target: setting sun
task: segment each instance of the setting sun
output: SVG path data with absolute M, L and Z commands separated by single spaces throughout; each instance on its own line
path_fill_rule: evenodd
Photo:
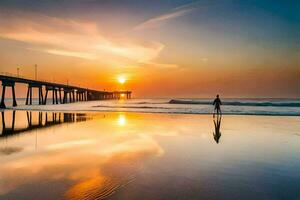
M 118 81 L 120 84 L 124 84 L 126 82 L 126 78 L 122 76 L 120 76 L 118 77 Z

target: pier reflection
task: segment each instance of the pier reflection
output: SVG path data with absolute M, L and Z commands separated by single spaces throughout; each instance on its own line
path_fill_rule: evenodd
M 221 135 L 220 129 L 221 125 L 221 121 L 222 117 L 221 115 L 218 115 L 216 119 L 215 118 L 213 119 L 214 125 L 215 132 L 214 130 L 213 135 L 215 141 L 217 142 L 215 143 L 219 143 L 219 142 Z
M 23 133 L 34 130 L 47 128 L 64 123 L 73 123 L 85 121 L 89 119 L 86 114 L 80 113 L 69 113 L 47 112 L 35 112 L 27 111 L 25 116 L 23 115 L 18 115 L 23 119 L 17 121 L 23 121 L 28 122 L 16 127 L 16 111 L 1 111 L 1 121 L 2 129 L 0 133 L 0 138 L 4 137 L 8 137 Z M 25 111 L 18 111 L 21 112 L 25 112 Z

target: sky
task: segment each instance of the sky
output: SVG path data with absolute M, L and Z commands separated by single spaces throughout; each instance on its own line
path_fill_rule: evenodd
M 0 72 L 16 74 L 18 67 L 20 75 L 33 78 L 36 64 L 38 68 L 38 79 L 71 84 L 101 90 L 132 90 L 134 97 L 144 98 L 155 97 L 211 97 L 218 93 L 223 97 L 300 97 L 300 1 L 296 0 L 225 0 L 100 0 L 0 0 Z M 121 77 L 126 80 L 124 84 L 117 82 Z M 23 94 L 25 91 L 24 87 L 18 86 Z

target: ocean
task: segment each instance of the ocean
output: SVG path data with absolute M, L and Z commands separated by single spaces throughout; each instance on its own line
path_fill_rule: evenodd
M 195 99 L 187 98 L 183 99 L 167 98 L 163 98 L 159 99 L 141 99 L 119 100 L 107 100 L 97 101 L 79 102 L 68 104 L 52 105 L 52 101 L 48 101 L 46 107 L 45 105 L 39 106 L 37 99 L 32 100 L 34 105 L 30 106 L 24 106 L 25 99 L 17 99 L 19 106 L 15 109 L 26 110 L 34 110 L 57 111 L 86 111 L 119 112 L 129 112 L 152 113 L 163 113 L 186 114 L 212 114 L 214 108 L 212 104 L 213 99 Z M 226 115 L 260 115 L 283 116 L 300 116 L 300 99 L 274 99 L 270 98 L 258 99 L 243 99 L 238 98 L 234 99 L 222 99 L 222 113 Z M 9 109 L 13 109 L 11 105 L 10 99 L 7 103 Z

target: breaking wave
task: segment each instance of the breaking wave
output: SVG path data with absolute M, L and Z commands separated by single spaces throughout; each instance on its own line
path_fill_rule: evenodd
M 234 101 L 226 100 L 222 102 L 222 105 L 237 106 L 250 106 L 269 107 L 300 107 L 300 102 L 298 101 L 290 101 L 292 102 L 282 101 Z M 212 103 L 212 101 L 204 100 L 181 100 L 173 99 L 168 102 L 171 104 L 190 104 L 207 105 L 211 105 Z

